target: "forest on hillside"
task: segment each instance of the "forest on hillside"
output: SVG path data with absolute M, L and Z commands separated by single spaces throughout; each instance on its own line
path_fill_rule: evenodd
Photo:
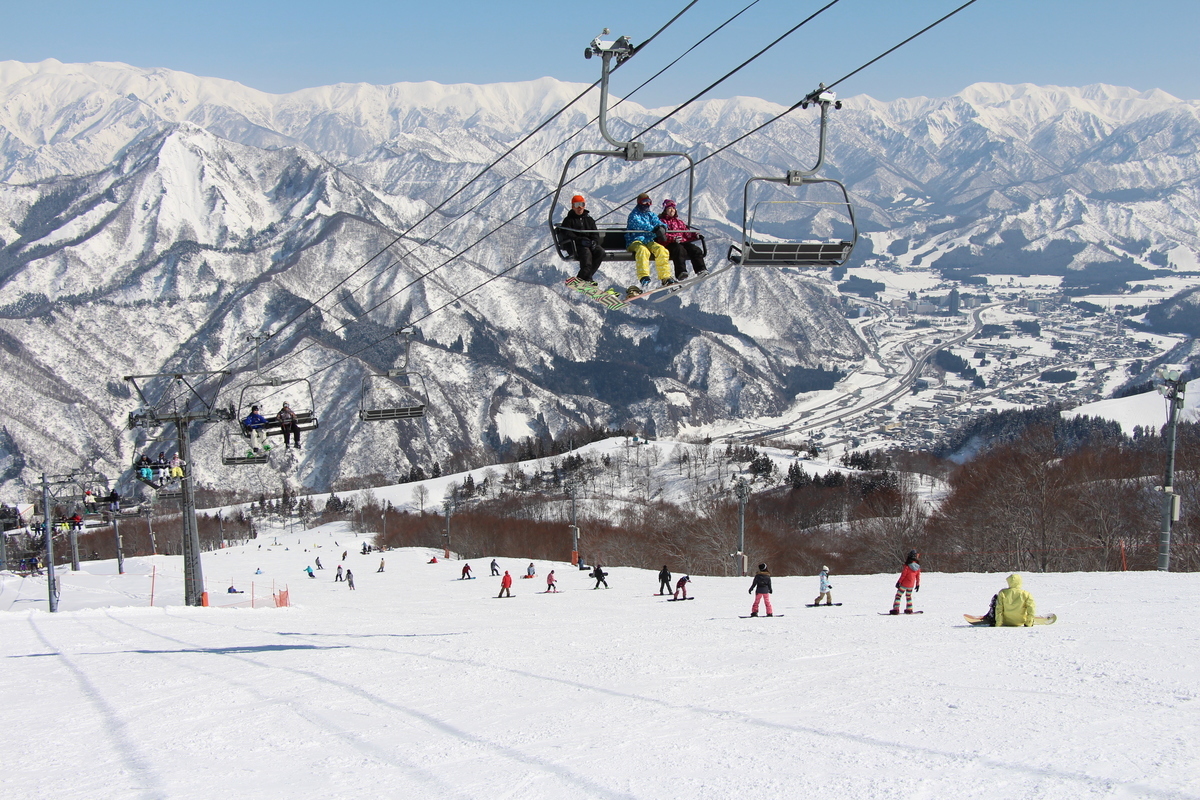
M 292 519 L 295 531 L 333 520 L 350 520 L 379 547 L 446 548 L 465 560 L 489 556 L 567 561 L 572 558 L 571 503 L 575 499 L 581 558 L 585 563 L 658 569 L 665 562 L 674 571 L 708 575 L 737 575 L 738 481 L 749 489 L 744 512 L 745 559 L 751 566 L 765 560 L 776 574 L 815 574 L 823 564 L 842 574 L 886 572 L 898 568 L 909 548 L 920 550 L 927 571 L 1045 571 L 1155 569 L 1161 523 L 1165 444 L 1159 431 L 1140 428 L 1127 437 L 1112 423 L 1090 418 L 1063 419 L 1055 408 L 984 415 L 929 452 L 877 451 L 846 453 L 839 469 L 818 470 L 797 448 L 783 470 L 779 460 L 747 444 L 680 443 L 672 449 L 630 446 L 599 457 L 570 451 L 604 431 L 576 432 L 559 440 L 522 441 L 516 450 L 536 460 L 495 465 L 453 487 L 446 497 L 433 498 L 422 483 L 413 492 L 420 510 L 393 508 L 371 494 L 297 498 L 285 484 L 277 497 L 263 496 L 232 518 L 200 517 L 202 547 L 213 550 L 226 541 L 254 538 L 261 518 Z M 1184 512 L 1172 529 L 1172 570 L 1200 570 L 1200 425 L 1179 425 L 1174 485 Z M 126 554 L 179 553 L 180 522 L 177 516 L 124 519 L 120 524 Z M 101 558 L 115 557 L 115 536 L 103 527 L 80 538 L 81 552 Z

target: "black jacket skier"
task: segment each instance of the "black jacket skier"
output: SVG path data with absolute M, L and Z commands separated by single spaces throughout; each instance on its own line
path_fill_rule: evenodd
M 590 576 L 596 579 L 596 584 L 593 588 L 597 590 L 602 582 L 606 588 L 609 588 L 606 579 L 608 573 L 603 571 L 601 565 L 597 564 Z
M 558 231 L 559 239 L 566 251 L 579 261 L 578 279 L 592 281 L 594 275 L 604 260 L 605 252 L 600 242 L 600 235 L 595 221 L 583 206 L 584 198 L 578 194 L 572 198 L 572 208 L 565 216 Z
M 752 585 L 748 593 L 761 594 L 772 594 L 772 589 L 771 576 L 769 571 L 761 564 L 760 569 L 754 576 Z
M 755 597 L 750 616 L 757 616 L 760 602 L 764 602 L 767 616 L 773 616 L 773 610 L 770 597 L 772 591 L 771 576 L 765 563 L 760 563 L 758 567 L 758 571 L 755 575 L 748 593 L 754 593 Z
M 662 569 L 658 575 L 659 581 L 660 582 L 659 591 L 660 595 L 668 593 L 671 591 L 671 583 L 672 577 L 667 565 L 664 564 Z

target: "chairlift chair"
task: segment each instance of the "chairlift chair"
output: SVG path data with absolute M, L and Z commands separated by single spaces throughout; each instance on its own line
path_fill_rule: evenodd
M 250 439 L 250 430 L 242 422 L 254 405 L 265 411 L 267 401 L 282 404 L 286 401 L 296 415 L 296 427 L 301 433 L 317 429 L 319 424 L 316 414 L 311 382 L 305 378 L 289 379 L 274 378 L 266 381 L 247 384 L 241 391 L 236 416 L 243 438 Z M 267 421 L 263 429 L 267 436 L 284 436 L 278 417 L 268 414 L 263 414 Z
M 741 266 L 794 267 L 840 267 L 849 261 L 858 236 L 855 214 L 845 186 L 835 179 L 817 177 L 825 157 L 828 106 L 841 107 L 834 94 L 821 86 L 807 97 L 802 106 L 806 108 L 811 103 L 821 107 L 818 160 L 810 170 L 790 170 L 782 177 L 755 176 L 748 179 L 744 189 L 741 243 L 730 246 L 728 260 Z M 769 239 L 754 234 L 755 217 L 764 203 L 756 204 L 752 215 L 750 202 L 751 186 L 757 182 L 771 182 L 802 188 L 827 184 L 838 190 L 833 201 L 796 200 L 790 201 L 798 204 L 827 206 L 838 211 L 850 230 L 847 237 L 824 240 L 812 239 L 787 240 Z M 778 201 L 766 201 L 771 205 Z
M 256 453 L 247 449 L 241 424 L 237 421 L 238 429 L 231 428 L 225 432 L 222 441 L 222 463 L 227 466 L 265 465 L 269 463 L 268 453 Z
M 623 36 L 614 42 L 605 42 L 596 37 L 585 51 L 585 57 L 600 56 L 602 60 L 602 74 L 600 88 L 599 129 L 603 138 L 617 149 L 609 150 L 583 150 L 573 153 L 566 161 L 550 205 L 548 221 L 553 242 L 561 258 L 567 261 L 575 261 L 573 237 L 569 228 L 564 230 L 557 212 L 560 197 L 566 189 L 572 164 L 582 156 L 598 156 L 602 158 L 618 158 L 628 162 L 639 162 L 647 159 L 666 158 L 683 158 L 687 163 L 688 190 L 685 208 L 685 219 L 690 229 L 695 179 L 695 162 L 688 153 L 673 151 L 647 151 L 643 142 L 622 142 L 613 137 L 607 129 L 608 89 L 611 62 L 614 57 L 619 65 L 634 55 L 635 49 L 628 37 Z M 599 242 L 605 253 L 606 261 L 634 261 L 635 255 L 626 249 L 625 234 L 629 231 L 622 225 L 598 225 Z M 703 235 L 697 242 L 706 256 L 707 250 Z
M 409 351 L 413 328 L 400 329 L 395 335 L 405 338 L 401 365 L 380 375 L 367 375 L 362 382 L 359 415 L 361 421 L 382 421 L 425 417 L 427 393 L 423 377 L 418 373 L 409 370 Z
M 391 368 L 384 375 L 370 375 L 363 378 L 359 415 L 362 421 L 382 421 L 425 417 L 426 405 L 421 398 L 427 397 L 423 379 L 419 374 Z M 419 383 L 419 387 L 413 386 L 413 378 Z

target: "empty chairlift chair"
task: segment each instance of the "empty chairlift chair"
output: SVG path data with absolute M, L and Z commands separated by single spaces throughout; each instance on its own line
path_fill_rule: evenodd
M 380 421 L 421 418 L 425 416 L 426 410 L 424 381 L 420 375 L 400 369 L 393 369 L 382 375 L 371 375 L 363 378 L 359 415 L 361 421 Z
M 359 415 L 361 421 L 381 421 L 424 418 L 426 413 L 427 393 L 423 377 L 409 368 L 410 346 L 414 328 L 408 327 L 396 331 L 394 335 L 403 338 L 403 348 L 399 358 L 399 366 L 380 375 L 367 375 L 362 382 Z
M 825 157 L 827 112 L 830 105 L 841 108 L 833 93 L 822 87 L 810 94 L 803 108 L 810 103 L 818 105 L 821 110 L 818 160 L 815 166 L 807 170 L 790 170 L 783 177 L 752 177 L 745 183 L 743 203 L 742 242 L 731 246 L 728 257 L 731 262 L 746 267 L 833 267 L 845 265 L 850 258 L 857 240 L 858 233 L 854 210 L 844 185 L 835 179 L 817 177 Z M 762 234 L 762 228 L 781 223 L 767 214 L 759 220 L 759 212 L 773 206 L 782 208 L 788 205 L 813 207 L 817 215 L 824 214 L 831 218 L 842 235 L 831 239 L 802 238 L 788 239 Z M 785 201 L 760 201 L 751 208 L 751 187 L 758 182 L 771 182 L 799 188 L 803 196 Z M 833 199 L 812 199 L 816 186 L 833 190 L 825 194 Z M 795 214 L 789 226 L 803 221 Z M 756 223 L 759 227 L 759 235 L 754 234 Z

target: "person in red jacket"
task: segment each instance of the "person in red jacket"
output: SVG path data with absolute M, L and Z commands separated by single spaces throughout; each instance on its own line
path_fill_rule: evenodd
M 914 614 L 912 592 L 919 591 L 920 581 L 920 565 L 918 561 L 920 554 L 914 550 L 910 550 L 906 557 L 906 561 L 896 585 L 896 593 L 893 607 L 889 614 L 898 615 L 902 595 L 905 599 L 905 614 Z
M 512 584 L 512 578 L 508 571 L 505 571 L 501 584 L 501 590 L 498 597 L 512 596 L 510 591 Z

